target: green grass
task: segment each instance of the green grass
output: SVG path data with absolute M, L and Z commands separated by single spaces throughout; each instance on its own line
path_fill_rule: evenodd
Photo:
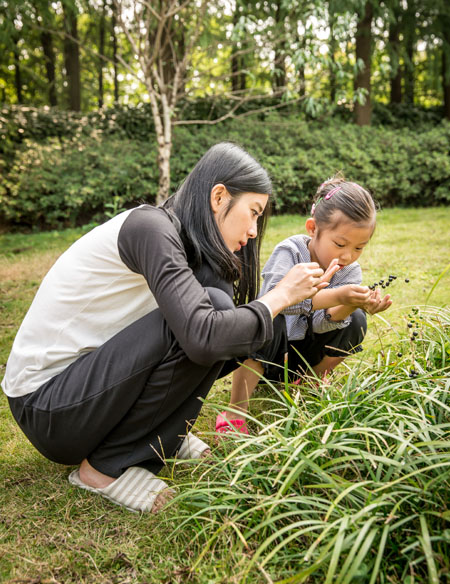
M 271 582 L 405 582 L 409 583 L 445 581 L 450 570 L 449 477 L 449 398 L 448 363 L 450 347 L 447 311 L 424 306 L 433 284 L 447 267 L 450 247 L 449 208 L 407 210 L 395 209 L 380 213 L 377 229 L 361 260 L 366 284 L 393 273 L 400 277 L 392 287 L 393 309 L 371 319 L 363 356 L 339 368 L 328 392 L 306 385 L 302 389 L 265 387 L 258 392 L 251 409 L 253 437 L 224 444 L 215 451 L 213 465 L 170 464 L 164 473 L 181 487 L 178 502 L 159 516 L 137 516 L 67 484 L 68 468 L 46 461 L 28 443 L 12 419 L 5 397 L 0 396 L 0 582 L 120 583 L 192 582 L 196 583 Z M 0 236 L 0 377 L 3 372 L 13 338 L 42 277 L 61 252 L 83 233 L 83 229 L 39 234 Z M 278 241 L 303 230 L 305 217 L 272 217 L 263 248 L 263 261 Z M 212 432 L 216 412 L 227 402 L 230 380 L 216 383 L 198 422 L 199 431 Z M 450 272 L 446 273 L 433 291 L 428 304 L 441 307 L 449 304 Z M 415 318 L 420 341 L 411 342 L 405 323 Z M 415 380 L 407 377 L 412 366 L 421 373 Z
M 213 464 L 196 480 L 185 484 L 177 500 L 181 522 L 177 530 L 193 527 L 204 553 L 233 539 L 248 556 L 243 562 L 235 553 L 235 567 L 243 582 L 252 582 L 256 573 L 262 570 L 285 583 L 310 582 L 343 584 L 351 582 L 442 582 L 450 573 L 450 379 L 450 310 L 431 307 L 414 311 L 420 333 L 414 351 L 414 366 L 418 377 L 410 377 L 410 355 L 398 358 L 392 347 L 374 359 L 360 358 L 348 372 L 340 370 L 330 388 L 306 382 L 301 386 L 268 386 L 253 403 L 253 412 L 249 417 L 251 436 L 228 439 L 227 457 L 216 451 Z

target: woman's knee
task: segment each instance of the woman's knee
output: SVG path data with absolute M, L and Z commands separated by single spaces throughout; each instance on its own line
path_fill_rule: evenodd
M 210 298 L 212 304 L 216 310 L 225 310 L 234 308 L 234 304 L 232 299 L 227 293 L 220 289 L 215 287 L 205 287 L 206 291 L 207 291 Z

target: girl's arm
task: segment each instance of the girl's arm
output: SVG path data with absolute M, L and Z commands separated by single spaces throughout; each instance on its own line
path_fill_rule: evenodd
M 368 288 L 364 286 L 352 285 L 347 285 L 335 289 L 323 290 L 317 293 L 313 299 L 313 308 L 316 310 L 320 308 L 326 308 L 326 311 L 332 321 L 341 321 L 351 315 L 356 308 L 360 308 L 372 315 L 373 314 L 384 311 L 391 306 L 392 302 L 390 295 L 386 295 L 382 299 L 379 289 L 372 291 Z M 332 302 L 336 302 L 336 304 L 328 304 Z
M 312 301 L 314 310 L 325 309 L 327 313 L 332 321 L 341 321 L 347 318 L 357 308 L 364 308 L 369 300 L 371 292 L 368 287 L 355 284 L 348 284 L 332 289 L 322 290 L 316 294 Z

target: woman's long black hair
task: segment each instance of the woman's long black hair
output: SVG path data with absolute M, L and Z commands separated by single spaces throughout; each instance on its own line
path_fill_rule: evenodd
M 272 194 L 272 183 L 266 170 L 249 154 L 238 145 L 228 142 L 222 142 L 210 148 L 191 171 L 176 193 L 163 204 L 165 208 L 172 210 L 181 222 L 183 239 L 186 246 L 190 263 L 193 269 L 206 261 L 217 274 L 228 282 L 234 282 L 234 299 L 236 304 L 246 303 L 256 298 L 259 290 L 260 278 L 260 249 L 269 211 L 268 204 L 262 216 L 258 221 L 258 236 L 254 239 L 249 239 L 247 245 L 236 253 L 232 253 L 225 245 L 212 210 L 210 197 L 212 188 L 218 184 L 223 184 L 232 197 L 225 214 L 229 212 L 241 195 L 245 193 Z

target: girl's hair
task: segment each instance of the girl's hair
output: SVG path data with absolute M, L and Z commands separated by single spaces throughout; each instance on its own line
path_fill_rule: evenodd
M 319 187 L 315 195 L 311 213 L 319 227 L 325 227 L 329 229 L 334 229 L 337 225 L 339 220 L 335 215 L 335 211 L 339 211 L 345 215 L 350 221 L 357 223 L 367 223 L 371 222 L 375 223 L 376 207 L 373 199 L 370 193 L 358 184 L 351 182 L 347 182 L 343 176 L 339 174 L 323 183 Z
M 181 185 L 175 194 L 162 205 L 173 211 L 181 223 L 183 239 L 191 267 L 199 267 L 205 260 L 217 274 L 228 282 L 235 282 L 234 287 L 235 302 L 240 305 L 256 298 L 259 290 L 260 274 L 260 248 L 269 212 L 269 204 L 258 221 L 258 236 L 254 239 L 249 239 L 246 246 L 234 255 L 226 246 L 211 208 L 211 191 L 216 184 L 223 184 L 232 197 L 223 217 L 226 217 L 241 195 L 245 193 L 272 194 L 272 185 L 267 171 L 249 154 L 238 145 L 228 142 L 222 142 L 210 148 L 203 156 Z

